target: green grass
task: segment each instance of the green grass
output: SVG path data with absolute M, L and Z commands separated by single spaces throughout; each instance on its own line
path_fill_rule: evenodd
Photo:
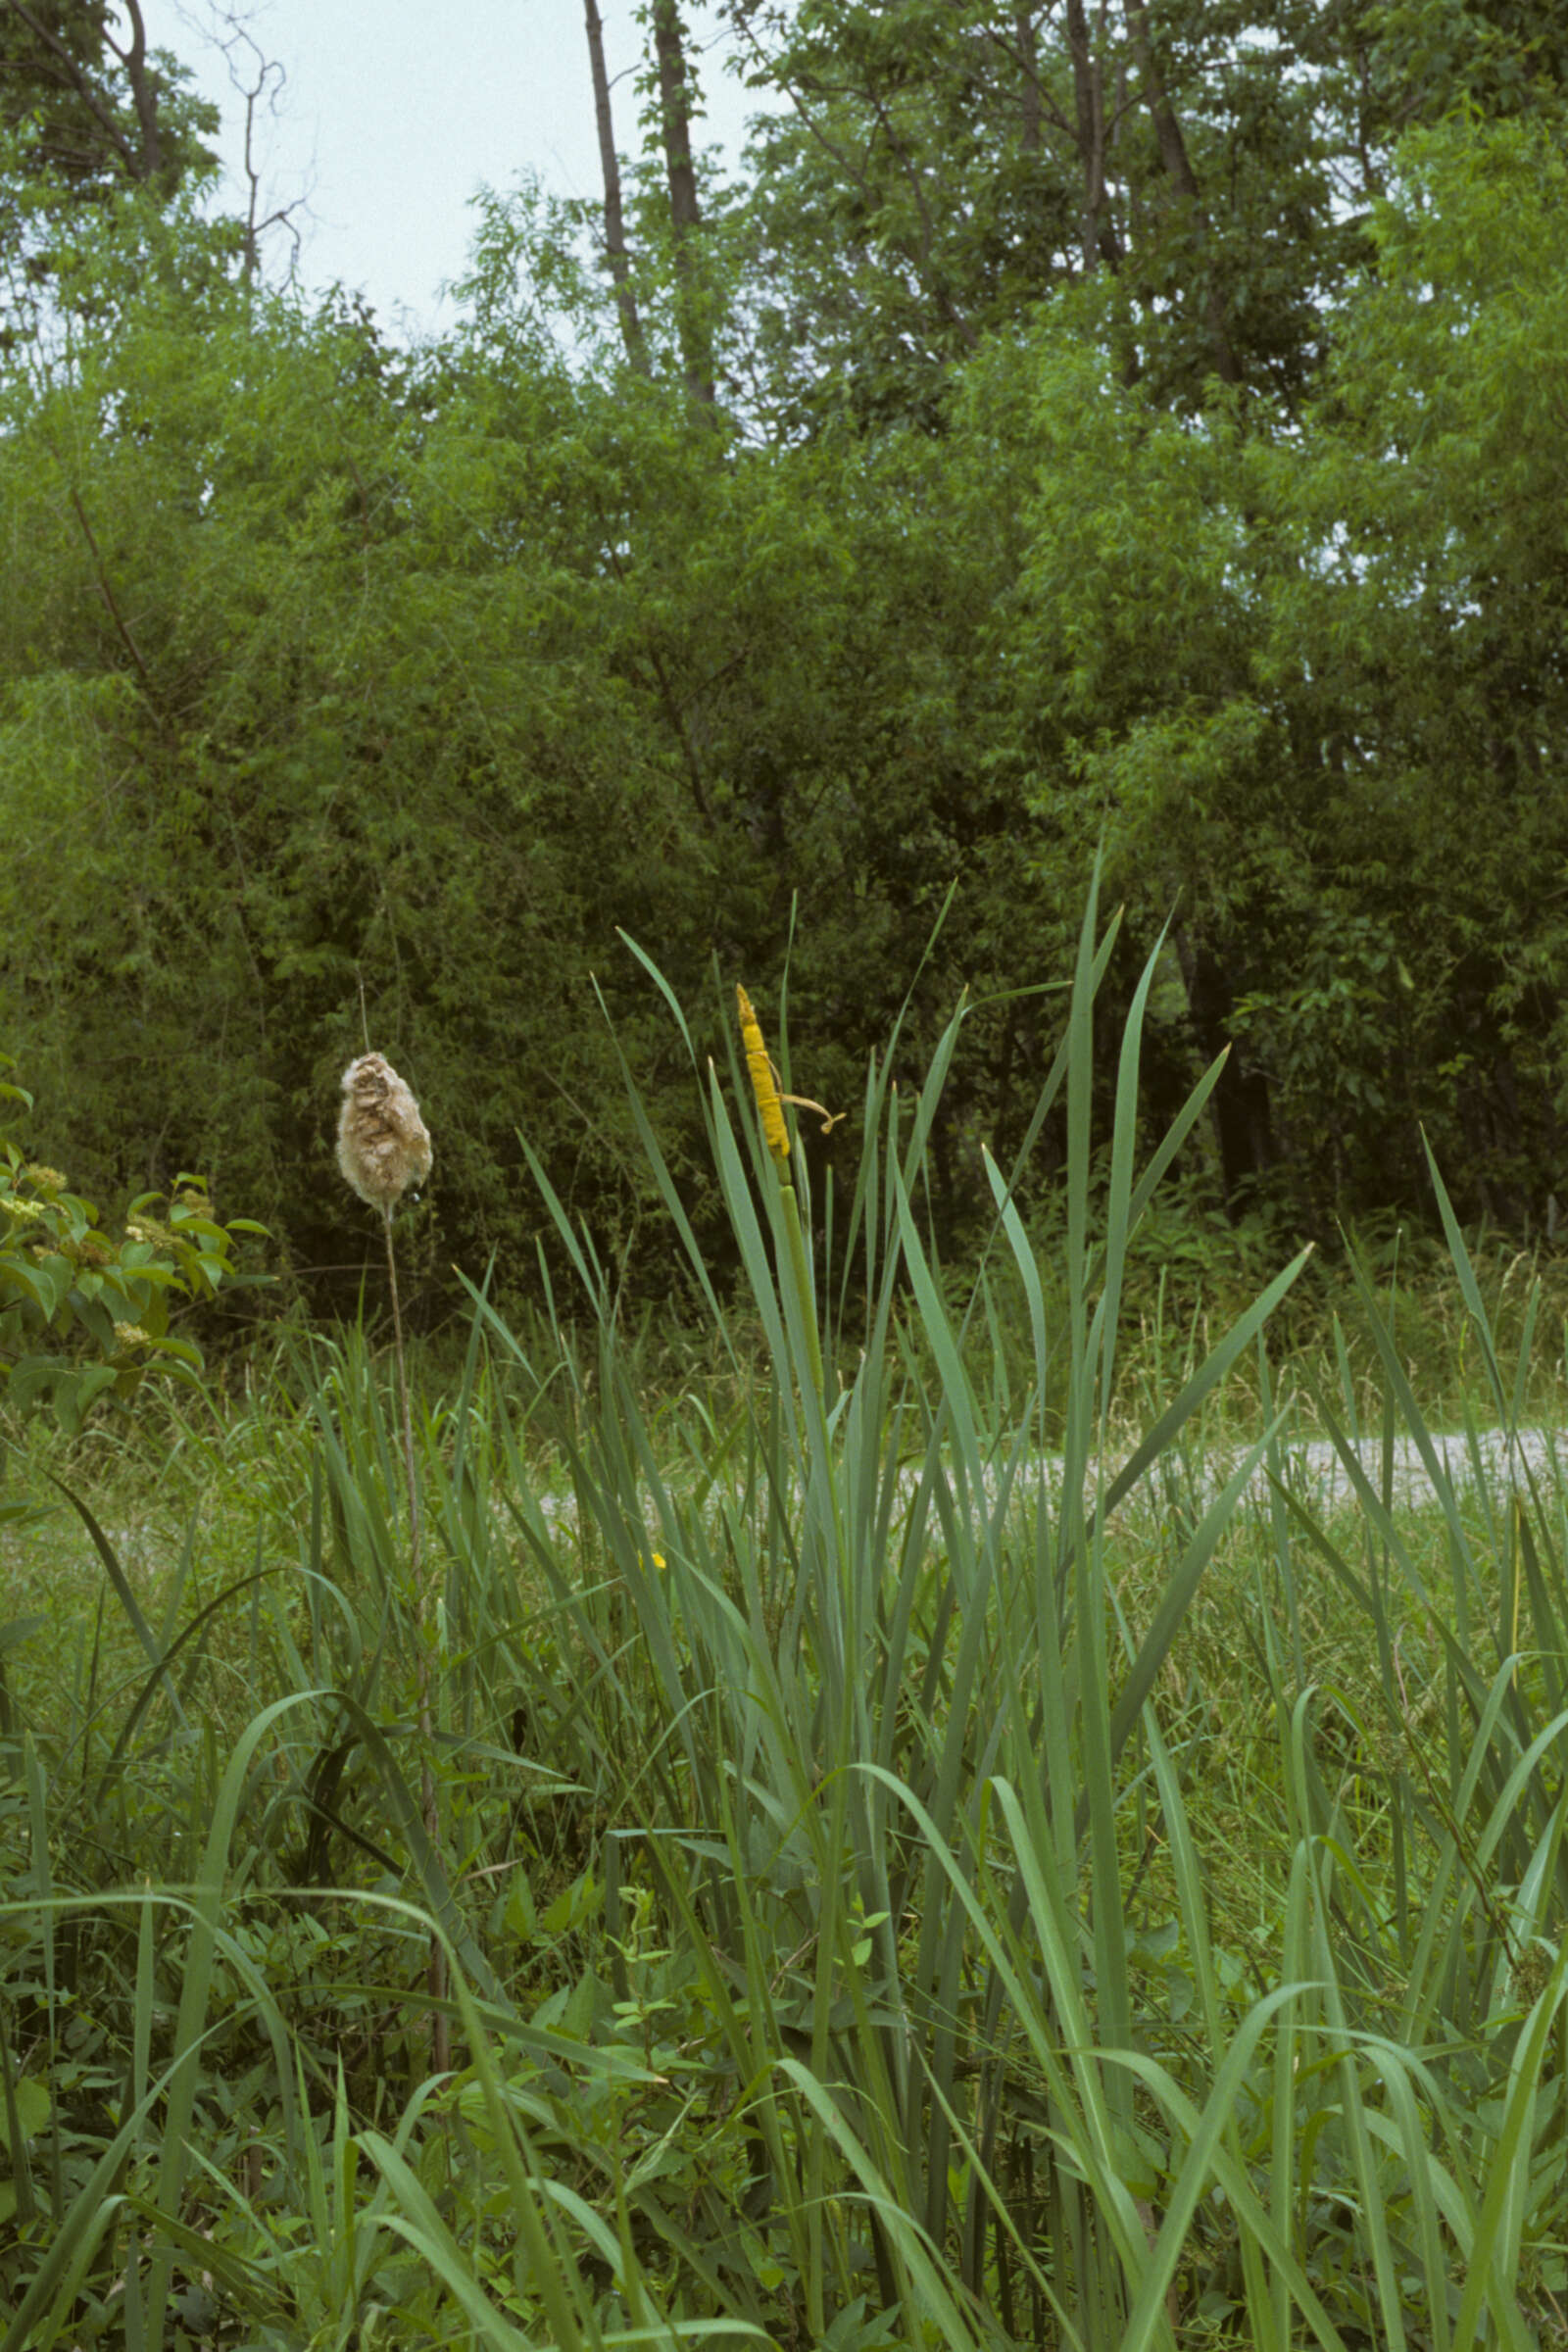
M 859 1183 L 832 1204 L 802 1192 L 806 1280 L 743 1082 L 696 1070 L 746 1282 L 675 1381 L 618 1322 L 602 1269 L 556 1203 L 556 1303 L 523 1331 L 478 1294 L 464 1354 L 416 1383 L 423 1551 L 438 1605 L 416 1617 L 389 1368 L 356 1337 L 300 1339 L 209 1407 L 64 1447 L 23 1433 L 8 1487 L 57 1507 L 0 1532 L 9 1597 L 0 1660 L 0 2348 L 667 2344 L 697 2338 L 805 2346 L 1534 2346 L 1568 2339 L 1564 1778 L 1568 1712 L 1568 1498 L 1552 1476 L 1510 1492 L 1497 1472 L 1417 1508 L 1392 1499 L 1396 1436 L 1533 1419 L 1558 1397 L 1561 1325 L 1551 1296 L 1448 1232 L 1447 1277 L 1425 1262 L 1392 1307 L 1385 1261 L 1269 1340 L 1299 1267 L 1208 1306 L 1149 1280 L 1138 1234 L 1170 1152 L 1137 1163 L 1138 1000 L 1124 1038 L 1112 1134 L 1091 1120 L 1093 995 L 1104 954 L 1090 915 L 1052 1096 L 1066 1106 L 1068 1157 L 1056 1231 L 1032 1239 L 997 1170 L 998 1228 L 978 1281 L 936 1264 L 921 1220 L 923 1137 L 962 1027 L 956 1021 L 916 1102 L 868 1073 Z M 1293 1482 L 1293 1448 L 1338 1429 L 1383 1447 L 1357 1488 L 1321 1514 Z M 426 1953 L 433 1925 L 451 1953 L 452 2073 L 434 2075 Z

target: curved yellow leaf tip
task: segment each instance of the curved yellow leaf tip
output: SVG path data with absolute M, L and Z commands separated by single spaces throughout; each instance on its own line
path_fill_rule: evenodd
M 780 1168 L 784 1167 L 790 1147 L 780 1095 L 757 1016 L 745 989 L 737 983 L 736 996 L 743 1043 L 765 1144 Z

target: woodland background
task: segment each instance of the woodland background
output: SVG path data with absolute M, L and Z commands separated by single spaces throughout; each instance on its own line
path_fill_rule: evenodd
M 977 1146 L 1016 1146 L 1050 1061 L 1094 852 L 1127 915 L 1105 993 L 1112 1016 L 1168 923 L 1144 1047 L 1146 1114 L 1160 1126 L 1216 1051 L 1232 1053 L 1181 1194 L 1192 1233 L 1255 1219 L 1311 1236 L 1430 1209 L 1424 1130 L 1460 1212 L 1527 1236 L 1554 1227 L 1568 1059 L 1568 8 L 1559 0 L 808 1 L 733 8 L 755 78 L 788 94 L 729 176 L 701 152 L 701 93 L 675 0 L 648 0 L 640 115 L 615 123 L 598 68 L 604 203 L 551 201 L 530 177 L 480 198 L 460 324 L 410 349 L 353 298 L 291 288 L 262 223 L 216 203 L 210 119 L 130 0 L 0 0 L 0 1032 L 38 1101 L 30 1147 L 111 1200 L 205 1168 L 220 1210 L 266 1219 L 288 1282 L 314 1310 L 353 1309 L 366 1240 L 330 1166 L 338 1073 L 368 1031 L 419 1092 L 438 1161 L 411 1258 L 429 1320 L 457 1263 L 527 1286 L 542 1216 L 522 1144 L 637 1289 L 668 1288 L 620 1056 L 647 1095 L 706 1248 L 725 1250 L 684 1046 L 625 933 L 655 960 L 709 1040 L 742 976 L 776 1033 L 785 989 L 797 1090 L 850 1111 L 907 993 L 911 1075 L 967 989 L 973 1011 L 930 1156 L 938 1234 L 959 1251 L 988 1200 Z M 1048 1216 L 1054 1143 L 1048 1132 L 1034 1210 Z

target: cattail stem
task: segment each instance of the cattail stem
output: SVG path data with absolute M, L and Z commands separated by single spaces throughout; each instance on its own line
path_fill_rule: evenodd
M 423 1825 L 433 1854 L 440 1856 L 439 1803 L 432 1759 L 434 1734 L 429 1643 L 421 1560 L 421 1526 L 411 1402 L 397 1276 L 391 1204 L 382 1208 L 394 1330 L 394 1343 L 408 1496 L 411 1588 L 415 1604 L 415 1646 L 417 1694 L 417 1725 L 421 1747 L 421 1806 Z M 434 2072 L 444 2074 L 451 2068 L 450 2024 L 445 2007 L 449 1987 L 446 1953 L 437 1929 L 431 1928 L 425 1981 L 431 2005 L 430 2020 L 431 2062 Z
M 431 1853 L 440 1859 L 440 1816 L 435 1773 L 430 1629 L 427 1625 L 417 1476 L 393 1232 L 394 1206 L 410 1186 L 423 1182 L 433 1164 L 430 1138 L 411 1090 L 384 1056 L 368 1051 L 344 1070 L 337 1150 L 339 1167 L 354 1192 L 382 1215 L 394 1329 L 394 1343 L 409 1512 L 410 1586 L 414 1604 L 417 1729 L 421 1752 L 421 1811 Z M 449 1971 L 439 1930 L 432 1924 L 426 1981 L 430 1999 L 430 2048 L 435 2071 L 445 2074 L 450 2066 L 450 2024 L 445 2010 Z
M 769 1057 L 757 1013 L 744 987 L 737 984 L 736 997 L 743 1046 L 762 1138 L 778 1187 L 784 1231 L 784 1249 L 778 1249 L 776 1224 L 774 1229 L 781 1298 L 787 1282 L 794 1291 L 806 1355 L 805 1366 L 796 1359 L 795 1377 L 805 1398 L 808 1375 L 809 1404 L 807 1416 L 807 1443 L 816 1475 L 829 1499 L 836 1555 L 846 1593 L 850 1589 L 850 1566 L 838 1482 L 834 1470 L 815 1291 L 808 1259 L 798 1197 L 790 1173 L 791 1137 L 784 1113 L 784 1101 L 800 1103 L 804 1098 L 784 1094 Z M 844 1687 L 845 1705 L 849 1705 L 849 1686 Z M 836 1122 L 826 1113 L 828 1128 Z
M 825 1403 L 824 1378 L 814 1291 L 808 1266 L 797 1196 L 793 1184 L 785 1180 L 780 1187 L 791 1266 L 797 1295 L 801 1304 L 813 1383 L 817 1396 Z
M 424 1612 L 420 1563 L 421 1532 L 412 1416 L 398 1287 L 391 1205 L 383 1208 L 383 1222 L 394 1328 L 394 1349 L 398 1383 L 409 1510 L 411 1576 L 415 1595 L 416 1620 L 422 1626 Z

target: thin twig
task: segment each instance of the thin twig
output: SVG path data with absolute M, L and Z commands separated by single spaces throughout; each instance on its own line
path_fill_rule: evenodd
M 78 493 L 73 485 L 70 491 L 71 500 L 94 562 L 100 595 L 123 644 L 150 696 L 156 699 L 152 676 L 115 598 L 101 552 Z

